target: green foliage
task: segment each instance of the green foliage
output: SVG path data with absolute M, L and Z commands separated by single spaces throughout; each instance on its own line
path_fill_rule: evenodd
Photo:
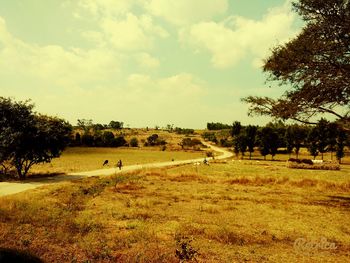
M 181 128 L 177 127 L 176 126 L 175 131 L 177 134 L 190 135 L 194 134 L 194 129 Z
M 127 142 L 124 137 L 125 136 L 119 136 L 115 138 L 113 144 L 114 147 L 118 147 L 127 146 Z
M 207 129 L 210 130 L 216 130 L 231 129 L 231 125 L 219 123 L 220 122 L 213 123 L 215 122 L 210 122 L 212 123 L 207 123 Z
M 188 138 L 184 138 L 181 143 L 182 148 L 191 147 L 202 146 L 203 145 L 199 139 L 193 138 L 194 139 Z
M 342 123 L 349 123 L 350 81 L 350 41 L 349 34 L 350 8 L 349 1 L 339 0 L 300 0 L 294 2 L 294 10 L 300 14 L 305 22 L 305 26 L 299 35 L 287 43 L 280 45 L 273 49 L 270 57 L 265 60 L 264 71 L 269 73 L 269 80 L 277 81 L 282 85 L 288 84 L 290 88 L 279 99 L 251 96 L 243 100 L 250 104 L 250 114 L 266 115 L 282 119 L 291 119 L 311 124 L 310 118 L 318 114 L 330 114 Z
M 167 144 L 167 142 L 159 137 L 157 134 L 153 134 L 147 138 L 147 143 L 146 141 L 145 146 L 163 146 Z
M 138 147 L 139 143 L 137 138 L 135 137 L 131 138 L 131 139 L 129 143 L 130 146 L 133 147 Z
M 273 128 L 269 127 L 265 126 L 267 127 L 264 127 L 258 131 L 258 135 L 259 149 L 261 154 L 266 158 L 266 155 L 271 154 L 272 158 L 274 157 L 277 152 L 278 146 L 278 135 L 274 130 Z
M 104 131 L 102 135 L 102 142 L 103 146 L 111 147 L 114 146 L 115 142 L 115 138 L 114 134 L 110 131 Z
M 203 138 L 212 142 L 217 143 L 218 141 L 214 132 L 204 132 L 202 135 Z
M 83 134 L 81 138 L 82 145 L 90 147 L 94 146 L 94 136 L 89 133 L 87 133 L 87 132 Z
M 336 156 L 339 162 L 341 163 L 341 159 L 345 156 L 344 149 L 347 138 L 348 137 L 345 131 L 341 129 L 339 129 L 336 140 Z
M 247 149 L 247 138 L 245 134 L 243 133 L 241 133 L 234 138 L 233 143 L 234 147 L 234 151 L 237 157 L 240 152 L 242 155 L 242 160 Z
M 117 121 L 110 121 L 109 125 L 108 126 L 109 128 L 116 129 L 118 130 L 123 129 L 124 123 L 125 122 Z
M 246 140 L 247 145 L 250 156 L 249 157 L 251 160 L 251 156 L 254 151 L 254 147 L 256 142 L 256 137 L 258 129 L 258 127 L 256 126 L 248 125 L 245 130 Z
M 58 118 L 35 114 L 32 112 L 33 106 L 27 102 L 17 102 L 4 98 L 0 97 L 0 162 L 2 166 L 4 162 L 9 162 L 15 168 L 20 179 L 25 179 L 30 168 L 35 164 L 46 162 L 50 162 L 52 158 L 59 157 L 63 149 L 69 144 L 72 128 L 68 122 Z
M 78 119 L 77 121 L 77 125 L 78 127 L 86 132 L 88 132 L 93 125 L 93 123 L 92 119 Z
M 235 123 L 234 121 L 231 129 L 231 133 L 232 137 L 239 135 L 241 131 L 242 127 L 241 123 L 237 121 L 235 121 Z

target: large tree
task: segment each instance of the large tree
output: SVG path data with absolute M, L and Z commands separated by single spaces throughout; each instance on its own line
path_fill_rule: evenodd
M 52 158 L 58 157 L 67 145 L 69 141 L 71 133 L 71 125 L 67 122 L 59 118 L 36 114 L 32 111 L 33 105 L 27 102 L 17 102 L 7 98 L 0 97 L 0 164 L 3 165 L 6 163 L 11 165 L 16 169 L 19 179 L 25 179 L 28 172 L 32 165 L 45 162 L 50 162 Z
M 250 96 L 242 100 L 250 104 L 250 114 L 268 115 L 280 119 L 290 119 L 306 123 L 314 123 L 309 119 L 320 114 L 332 114 L 338 122 L 346 126 L 350 123 L 350 109 L 349 105 L 350 99 L 350 5 L 348 0 L 300 0 L 293 3 L 294 10 L 300 14 L 305 23 L 303 30 L 298 36 L 286 44 L 277 46 L 272 50 L 272 54 L 266 59 L 263 69 L 269 76 L 269 80 L 277 81 L 280 85 L 290 85 L 290 89 L 277 99 L 266 97 Z

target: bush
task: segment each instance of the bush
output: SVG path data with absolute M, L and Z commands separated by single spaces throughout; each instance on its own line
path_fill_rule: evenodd
M 287 161 L 287 166 L 288 168 L 297 169 L 306 169 L 325 170 L 340 170 L 340 165 L 337 163 L 328 162 L 317 164 L 309 164 L 310 159 L 304 162 L 298 159 L 292 159 L 295 160 L 299 160 L 297 161 Z M 309 163 L 304 163 L 307 162 Z
M 125 140 L 124 136 L 118 136 L 118 137 L 114 139 L 114 141 L 113 146 L 116 147 L 120 147 L 125 146 L 127 145 L 127 141 Z
M 302 163 L 306 164 L 313 165 L 313 161 L 310 159 L 302 159 L 301 162 Z
M 167 144 L 167 143 L 164 139 L 158 138 L 160 137 L 156 134 L 154 134 L 152 135 L 147 138 L 147 142 L 145 142 L 144 146 L 159 146 L 163 145 L 163 146 Z
M 131 139 L 129 143 L 131 147 L 138 147 L 138 145 L 139 143 L 137 138 L 135 137 L 131 138 Z

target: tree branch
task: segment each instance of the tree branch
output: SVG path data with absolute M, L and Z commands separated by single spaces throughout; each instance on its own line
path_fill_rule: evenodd
M 343 116 L 332 110 L 319 106 L 318 108 L 322 111 L 332 114 L 336 116 L 340 119 L 344 119 L 346 117 L 344 116 Z

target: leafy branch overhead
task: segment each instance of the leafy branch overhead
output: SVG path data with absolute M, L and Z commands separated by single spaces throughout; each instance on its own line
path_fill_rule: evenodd
M 275 47 L 270 56 L 265 60 L 263 71 L 268 73 L 268 80 L 277 82 L 281 85 L 290 85 L 289 89 L 278 99 L 263 97 L 249 96 L 242 100 L 250 105 L 249 115 L 268 115 L 275 118 L 284 120 L 288 119 L 315 124 L 309 119 L 320 114 L 330 114 L 341 123 L 348 124 L 350 120 L 350 8 L 349 1 L 339 0 L 301 0 L 293 3 L 294 9 L 299 13 L 306 24 L 302 31 L 297 37 L 286 44 Z

